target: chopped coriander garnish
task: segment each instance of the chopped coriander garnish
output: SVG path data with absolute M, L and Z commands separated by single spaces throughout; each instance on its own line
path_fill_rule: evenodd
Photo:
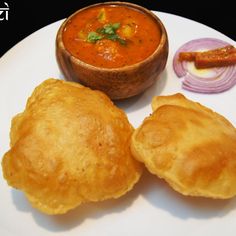
M 103 28 L 99 28 L 95 31 L 101 34 L 105 34 L 112 35 L 116 34 L 116 30 L 120 27 L 120 23 L 116 23 L 112 24 L 107 24 L 102 27 Z
M 91 43 L 95 43 L 95 42 L 104 38 L 114 41 L 118 41 L 121 45 L 126 45 L 126 40 L 122 39 L 116 32 L 119 27 L 120 27 L 120 23 L 116 23 L 112 24 L 107 24 L 102 27 L 97 29 L 96 32 L 91 32 L 88 34 L 87 41 Z
M 104 26 L 105 34 L 116 34 L 116 30 L 120 27 L 120 23 L 115 23 L 113 24 L 109 24 Z
M 102 39 L 102 36 L 95 32 L 90 32 L 87 37 L 87 41 L 91 43 L 94 43 L 99 40 Z
M 126 41 L 123 39 L 118 36 L 120 35 L 114 34 L 106 36 L 106 38 L 111 40 L 114 41 L 118 41 L 120 44 L 125 45 L 126 45 Z

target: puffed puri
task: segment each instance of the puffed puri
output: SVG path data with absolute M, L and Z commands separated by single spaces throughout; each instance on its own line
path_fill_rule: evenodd
M 132 135 L 131 150 L 135 158 L 144 163 L 148 170 L 155 175 L 163 179 L 175 190 L 183 195 L 203 197 L 218 199 L 227 199 L 236 196 L 236 129 L 225 117 L 198 103 L 190 100 L 181 94 L 176 94 L 167 96 L 157 96 L 153 98 L 152 103 L 153 113 L 148 117 L 144 121 Z
M 23 191 L 33 207 L 47 214 L 62 214 L 85 202 L 95 202 L 120 197 L 133 188 L 134 184 L 138 182 L 142 172 L 142 165 L 132 157 L 130 150 L 130 138 L 133 132 L 133 128 L 129 122 L 126 115 L 121 109 L 117 108 L 107 96 L 101 92 L 92 90 L 76 83 L 53 79 L 48 79 L 38 86 L 28 100 L 24 111 L 12 119 L 10 135 L 10 149 L 4 156 L 2 162 L 3 174 L 9 185 Z

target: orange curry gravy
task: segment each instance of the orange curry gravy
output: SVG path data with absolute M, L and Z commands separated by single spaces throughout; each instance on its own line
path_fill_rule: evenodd
M 161 33 L 160 29 L 152 18 L 145 14 L 137 10 L 132 8 L 114 5 L 110 5 L 106 6 L 97 6 L 84 10 L 73 16 L 67 24 L 63 33 L 63 41 L 65 46 L 70 53 L 77 58 L 87 63 L 98 67 L 109 68 L 116 68 L 134 64 L 143 60 L 153 53 L 157 47 L 160 41 Z M 110 34 L 100 35 L 101 29 L 113 24 L 116 25 L 115 33 L 121 40 L 112 40 L 105 37 Z M 89 35 L 92 33 L 101 38 L 96 41 L 89 41 Z

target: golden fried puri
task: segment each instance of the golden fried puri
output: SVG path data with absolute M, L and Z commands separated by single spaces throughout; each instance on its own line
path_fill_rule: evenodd
M 154 97 L 152 103 L 153 113 L 150 117 L 146 118 L 140 127 L 133 133 L 131 144 L 131 150 L 136 159 L 144 163 L 150 172 L 165 180 L 177 191 L 185 195 L 224 199 L 230 198 L 236 195 L 236 130 L 231 123 L 222 116 L 203 106 L 198 103 L 189 100 L 179 93 L 171 96 L 164 96 Z
M 132 156 L 130 150 L 130 138 L 133 130 L 124 112 L 115 106 L 106 95 L 98 91 L 94 91 L 75 83 L 52 79 L 48 79 L 35 89 L 32 95 L 28 100 L 25 110 L 13 118 L 10 135 L 11 143 L 11 148 L 4 156 L 2 163 L 3 173 L 8 184 L 23 191 L 34 207 L 47 214 L 62 214 L 84 202 L 99 201 L 111 198 L 117 198 L 129 191 L 138 180 L 141 174 L 142 167 Z

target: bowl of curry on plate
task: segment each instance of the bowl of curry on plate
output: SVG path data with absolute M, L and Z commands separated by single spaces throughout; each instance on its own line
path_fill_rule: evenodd
M 168 38 L 166 30 L 160 19 L 150 11 L 145 8 L 135 4 L 124 2 L 105 2 L 91 5 L 77 11 L 66 19 L 62 24 L 57 33 L 56 42 L 56 56 L 59 67 L 66 80 L 78 82 L 93 89 L 102 91 L 108 95 L 111 99 L 116 100 L 131 97 L 141 93 L 155 82 L 160 76 L 166 65 L 168 54 Z

